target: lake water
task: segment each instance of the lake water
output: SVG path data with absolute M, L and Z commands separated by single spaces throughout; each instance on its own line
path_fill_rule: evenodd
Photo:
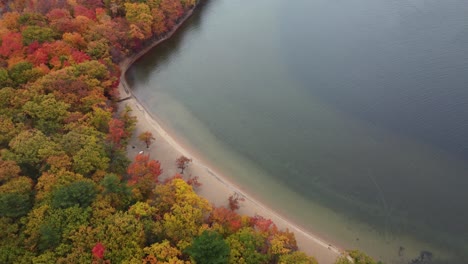
M 468 263 L 468 1 L 460 0 L 256 0 L 252 1 L 206 0 L 174 37 L 151 51 L 131 68 L 127 75 L 136 95 L 178 138 L 203 155 L 205 159 L 250 193 L 303 227 L 344 248 L 358 248 L 388 263 L 407 263 L 422 251 L 431 251 L 435 263 Z

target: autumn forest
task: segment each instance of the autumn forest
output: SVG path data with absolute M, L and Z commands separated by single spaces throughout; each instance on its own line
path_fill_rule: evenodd
M 242 199 L 233 195 L 224 207 L 215 207 L 195 193 L 200 184 L 195 180 L 185 181 L 179 173 L 168 179 L 160 179 L 162 169 L 160 163 L 143 154 L 131 161 L 127 158 L 126 147 L 136 123 L 130 108 L 118 112 L 119 62 L 151 43 L 163 38 L 196 4 L 195 0 L 68 0 L 16 0 L 1 2 L 0 39 L 0 231 L 0 263 L 315 263 L 314 259 L 299 251 L 292 232 L 278 230 L 272 221 L 259 216 L 241 216 L 236 212 Z M 178 164 L 183 168 L 190 160 L 179 160 Z

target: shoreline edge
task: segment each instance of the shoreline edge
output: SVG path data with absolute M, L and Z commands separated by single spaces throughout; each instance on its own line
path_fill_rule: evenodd
M 271 219 L 280 229 L 288 229 L 295 234 L 298 246 L 300 250 L 316 258 L 319 263 L 332 264 L 342 254 L 342 250 L 337 247 L 326 242 L 318 236 L 310 233 L 263 204 L 250 195 L 242 191 L 226 177 L 207 166 L 195 155 L 188 149 L 183 146 L 172 136 L 163 127 L 160 121 L 146 109 L 136 96 L 133 95 L 126 79 L 126 72 L 132 65 L 135 62 L 156 46 L 172 37 L 175 32 L 191 17 L 198 4 L 190 10 L 189 10 L 176 26 L 163 37 L 152 42 L 141 50 L 130 56 L 128 56 L 119 63 L 121 74 L 118 88 L 120 96 L 118 103 L 120 110 L 126 105 L 131 107 L 133 115 L 137 117 L 137 121 L 134 133 L 130 139 L 129 146 L 134 145 L 141 147 L 137 149 L 127 148 L 127 155 L 131 160 L 136 156 L 140 149 L 145 149 L 152 156 L 157 157 L 164 169 L 164 176 L 172 176 L 177 172 L 174 163 L 175 159 L 181 155 L 183 155 L 193 159 L 193 164 L 189 168 L 192 174 L 199 176 L 199 180 L 203 184 L 200 190 L 196 190 L 197 194 L 205 198 L 210 202 L 219 206 L 227 201 L 228 196 L 234 192 L 245 198 L 245 201 L 241 203 L 240 214 L 254 215 L 256 214 Z M 150 131 L 157 139 L 156 144 L 148 149 L 142 147 L 136 138 L 138 134 L 144 131 Z

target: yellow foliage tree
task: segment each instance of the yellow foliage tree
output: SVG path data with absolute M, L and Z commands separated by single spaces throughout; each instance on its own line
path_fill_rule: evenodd
M 153 18 L 150 9 L 148 5 L 144 3 L 125 3 L 126 18 L 131 24 L 131 29 L 134 33 L 139 31 L 143 35 L 136 35 L 134 36 L 140 39 L 146 39 L 151 37 L 152 32 L 151 27 Z
M 150 246 L 143 249 L 145 254 L 147 254 L 146 259 L 150 260 L 154 260 L 159 264 L 185 264 L 191 262 L 180 260 L 179 258 L 182 254 L 180 250 L 171 246 L 169 240 L 165 240 L 159 243 L 155 243 Z
M 159 204 L 167 202 L 170 207 L 169 211 L 164 213 L 162 222 L 159 227 L 159 232 L 161 232 L 165 235 L 174 243 L 178 244 L 179 249 L 183 250 L 199 232 L 205 218 L 212 209 L 212 208 L 206 199 L 199 197 L 193 190 L 192 186 L 188 185 L 183 179 L 176 178 L 163 185 L 164 187 L 156 187 L 156 194 L 162 194 L 165 196 L 163 200 L 159 200 Z

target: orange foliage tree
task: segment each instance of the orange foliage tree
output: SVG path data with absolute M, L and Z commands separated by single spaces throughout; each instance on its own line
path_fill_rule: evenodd
M 127 136 L 127 134 L 125 130 L 125 126 L 124 122 L 118 119 L 114 118 L 109 121 L 109 130 L 108 139 L 114 144 L 118 147 L 120 147 L 122 139 Z
M 129 184 L 134 187 L 134 192 L 138 198 L 142 200 L 146 200 L 150 198 L 153 194 L 153 190 L 160 179 L 158 179 L 162 172 L 161 166 L 159 161 L 149 159 L 149 155 L 140 154 L 135 157 L 134 162 L 129 166 L 127 172 L 130 175 Z

